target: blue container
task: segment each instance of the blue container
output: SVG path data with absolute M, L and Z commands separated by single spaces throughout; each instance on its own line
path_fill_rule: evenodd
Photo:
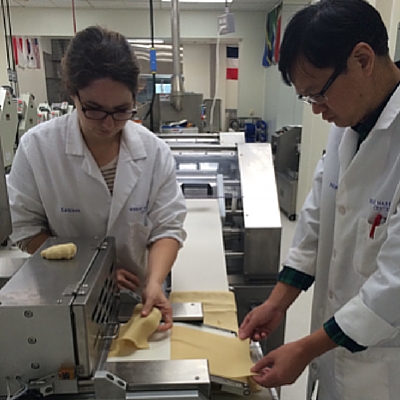
M 255 124 L 251 123 L 245 123 L 245 141 L 249 143 L 256 142 L 256 128 Z
M 263 142 L 263 143 L 267 142 L 267 136 L 268 130 L 267 123 L 263 120 L 258 120 L 256 123 L 257 139 L 259 142 Z

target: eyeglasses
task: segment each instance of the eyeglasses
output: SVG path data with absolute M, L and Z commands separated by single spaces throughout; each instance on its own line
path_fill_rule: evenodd
M 81 106 L 82 111 L 87 119 L 94 120 L 102 120 L 106 119 L 109 114 L 115 121 L 127 121 L 132 119 L 138 110 L 134 109 L 127 111 L 119 111 L 109 112 L 104 110 L 98 109 L 93 109 L 84 107 L 81 100 L 78 91 L 76 94 Z
M 323 88 L 318 94 L 314 95 L 306 96 L 300 95 L 299 94 L 298 99 L 304 102 L 309 105 L 313 105 L 314 104 L 318 105 L 322 105 L 326 103 L 329 99 L 324 95 L 331 86 L 336 79 L 342 72 L 342 70 L 336 70 L 330 77 L 326 83 Z

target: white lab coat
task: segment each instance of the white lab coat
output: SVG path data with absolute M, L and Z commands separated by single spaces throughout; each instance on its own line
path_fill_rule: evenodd
M 174 159 L 168 145 L 142 126 L 129 121 L 124 128 L 122 136 L 113 193 L 112 197 L 104 179 L 80 132 L 77 113 L 70 114 L 36 126 L 23 136 L 14 161 L 8 181 L 8 186 L 13 226 L 12 240 L 17 241 L 34 235 L 48 228 L 53 235 L 75 237 L 112 236 L 116 237 L 117 257 L 117 266 L 131 271 L 143 279 L 146 271 L 146 247 L 162 237 L 174 238 L 181 243 L 186 239 L 183 224 L 186 213 L 185 201 L 176 180 Z
M 334 315 L 338 324 L 345 334 L 361 345 L 368 347 L 365 351 L 353 354 L 344 348 L 338 348 L 313 361 L 309 370 L 309 392 L 315 381 L 319 380 L 319 400 L 398 400 L 400 395 L 400 337 L 399 332 L 400 320 L 400 135 L 400 87 L 391 98 L 372 131 L 356 153 L 358 134 L 350 128 L 344 129 L 332 127 L 325 155 L 317 166 L 313 187 L 302 209 L 292 246 L 284 264 L 316 277 L 312 313 L 312 332 L 321 327 L 325 321 Z M 378 212 L 388 219 L 376 229 L 374 239 L 369 238 L 371 223 Z

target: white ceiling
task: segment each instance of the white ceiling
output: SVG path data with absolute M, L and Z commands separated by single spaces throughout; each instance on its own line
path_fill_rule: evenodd
M 75 0 L 75 8 L 99 9 L 136 9 L 149 10 L 149 1 L 137 0 Z M 282 0 L 233 0 L 229 5 L 230 11 L 268 11 Z M 71 8 L 72 0 L 11 0 L 10 5 L 20 7 L 48 7 Z M 224 11 L 224 3 L 182 3 L 178 6 L 180 10 L 207 10 Z M 170 10 L 170 3 L 159 0 L 153 0 L 153 6 L 154 10 Z M 291 0 L 290 3 L 297 4 L 302 4 L 306 0 Z

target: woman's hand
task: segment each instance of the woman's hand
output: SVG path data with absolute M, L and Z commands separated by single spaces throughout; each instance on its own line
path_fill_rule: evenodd
M 143 302 L 144 306 L 141 314 L 144 318 L 150 313 L 153 307 L 157 307 L 162 313 L 162 318 L 164 323 L 159 326 L 158 331 L 163 332 L 168 330 L 172 328 L 173 323 L 172 314 L 172 309 L 171 305 L 169 301 L 166 297 L 164 293 L 161 285 L 157 283 L 149 283 L 143 291 Z
M 119 289 L 125 288 L 135 292 L 138 287 L 140 287 L 140 281 L 138 277 L 132 273 L 127 270 L 120 268 L 121 269 L 117 269 L 116 276 Z

